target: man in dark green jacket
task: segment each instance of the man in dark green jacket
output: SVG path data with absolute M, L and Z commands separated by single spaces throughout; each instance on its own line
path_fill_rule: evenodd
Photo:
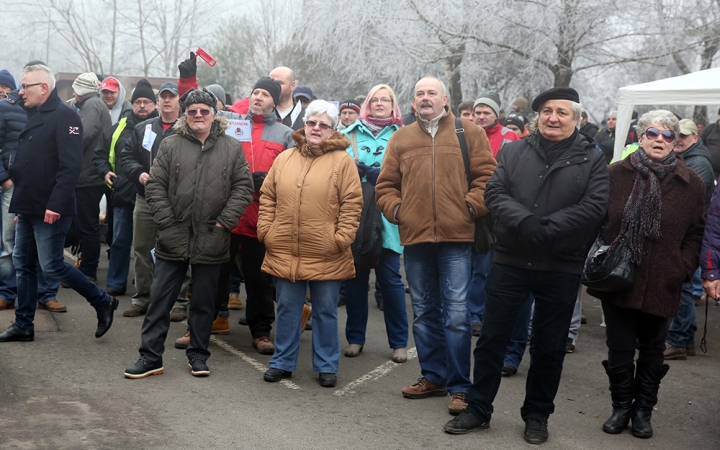
M 192 376 L 206 376 L 210 373 L 205 361 L 211 356 L 208 348 L 215 308 L 220 267 L 229 257 L 230 232 L 251 201 L 254 189 L 252 177 L 239 142 L 224 133 L 228 126 L 226 118 L 216 116 L 217 100 L 210 92 L 193 90 L 188 93 L 183 106 L 185 113 L 175 125 L 177 134 L 162 141 L 145 187 L 147 200 L 158 228 L 158 237 L 155 251 L 156 261 L 150 296 L 150 303 L 142 328 L 140 358 L 136 364 L 125 371 L 126 378 L 142 378 L 163 372 L 162 355 L 170 321 L 169 314 L 182 284 L 188 265 L 192 266 L 194 293 L 190 306 L 189 325 L 191 339 L 186 351 Z

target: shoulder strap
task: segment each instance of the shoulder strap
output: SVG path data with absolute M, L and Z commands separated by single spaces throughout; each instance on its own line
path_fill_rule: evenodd
M 359 155 L 357 149 L 357 141 L 356 130 L 352 130 L 350 133 L 351 142 L 351 146 L 354 156 L 355 161 L 357 162 L 361 161 L 359 159 Z
M 456 128 L 455 131 L 457 135 L 461 150 L 463 158 L 468 186 L 469 190 L 471 188 L 472 180 L 471 176 L 468 150 L 467 143 L 465 138 L 464 129 L 460 118 L 455 118 L 455 124 Z

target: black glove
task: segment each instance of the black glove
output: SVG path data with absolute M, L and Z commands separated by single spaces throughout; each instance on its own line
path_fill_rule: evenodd
M 190 57 L 179 64 L 178 67 L 180 75 L 180 78 L 191 78 L 196 76 L 197 69 L 196 56 L 194 52 L 190 52 Z
M 371 168 L 362 162 L 356 162 L 356 164 L 360 178 L 361 178 L 366 175 L 367 171 Z
M 380 173 L 381 168 L 369 168 L 366 173 L 366 178 L 367 182 L 368 182 L 374 186 L 375 184 L 376 186 L 377 179 Z
M 253 172 L 252 175 L 255 191 L 259 191 L 267 175 L 267 172 Z
M 520 236 L 520 243 L 526 245 L 538 246 L 547 240 L 547 236 L 540 220 L 537 216 L 531 215 L 521 222 L 518 228 Z

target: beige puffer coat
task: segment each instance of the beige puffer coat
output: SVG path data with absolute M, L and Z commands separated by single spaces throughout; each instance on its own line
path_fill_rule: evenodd
M 267 248 L 262 270 L 271 275 L 293 281 L 302 280 L 341 280 L 354 278 L 355 272 L 352 253 L 350 247 L 355 238 L 363 203 L 360 179 L 355 163 L 345 150 L 351 144 L 343 134 L 336 132 L 313 149 L 313 154 L 308 148 L 303 128 L 292 134 L 297 146 L 280 154 L 276 159 L 261 188 L 260 208 L 257 229 L 258 238 Z

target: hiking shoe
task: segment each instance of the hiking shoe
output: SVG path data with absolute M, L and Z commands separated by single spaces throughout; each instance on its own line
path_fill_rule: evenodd
M 162 361 L 155 363 L 150 363 L 142 359 L 139 359 L 134 366 L 130 367 L 125 370 L 124 375 L 127 378 L 134 379 L 138 379 L 147 377 L 153 375 L 159 375 L 163 373 Z
M 67 307 L 59 302 L 55 299 L 52 299 L 45 303 L 39 303 L 37 306 L 48 311 L 58 313 L 67 312 Z
M 533 444 L 540 444 L 545 442 L 548 438 L 547 422 L 532 418 L 531 418 L 526 421 L 526 424 L 524 434 L 524 438 L 526 442 Z
M 435 385 L 424 377 L 421 377 L 416 384 L 402 388 L 402 395 L 407 398 L 416 399 L 420 399 L 434 396 L 443 397 L 447 395 L 447 389 L 443 386 Z
M 518 369 L 512 366 L 508 365 L 503 365 L 502 370 L 502 376 L 511 376 L 517 373 Z
M 228 309 L 235 310 L 240 310 L 243 308 L 243 304 L 238 293 L 231 293 L 229 297 L 228 305 Z
M 186 319 L 187 317 L 187 313 L 185 308 L 173 308 L 170 313 L 170 321 L 173 322 L 180 322 Z
M 484 430 L 489 428 L 489 423 L 482 420 L 466 410 L 463 410 L 454 418 L 445 424 L 444 429 L 445 432 L 451 434 L 464 434 L 470 431 Z
M 472 336 L 480 336 L 481 332 L 482 324 L 481 322 L 472 322 Z
M 452 394 L 451 400 L 448 405 L 448 410 L 449 414 L 453 415 L 457 415 L 464 410 L 467 406 L 466 397 L 466 393 L 457 392 Z
M 228 317 L 218 317 L 212 322 L 211 334 L 228 335 L 230 334 L 230 330 L 229 326 Z
M 209 369 L 204 359 L 199 358 L 194 358 L 189 360 L 188 369 L 191 370 L 191 374 L 196 377 L 205 377 L 210 375 Z
M 147 311 L 147 307 L 140 306 L 140 305 L 133 304 L 123 312 L 123 316 L 126 317 L 135 317 L 145 315 Z
M 292 372 L 274 368 L 269 368 L 264 374 L 263 379 L 268 382 L 277 382 L 285 378 L 289 378 L 292 376 Z
M 260 354 L 267 355 L 272 355 L 275 350 L 274 344 L 270 341 L 268 336 L 262 336 L 257 338 L 253 338 L 252 345 Z
M 320 386 L 325 387 L 335 387 L 337 380 L 337 378 L 336 373 L 320 373 L 319 376 L 319 382 Z
M 10 309 L 14 309 L 15 307 L 13 303 L 8 302 L 5 300 L 1 298 L 0 299 L 0 310 Z
M 686 346 L 686 355 L 689 356 L 696 356 L 695 343 L 693 342 L 689 342 Z
M 398 349 L 393 349 L 392 360 L 393 362 L 398 363 L 404 363 L 408 360 L 408 355 L 407 348 L 396 348 Z
M 190 340 L 190 332 L 188 331 L 181 337 L 176 340 L 174 346 L 178 349 L 185 349 L 189 346 Z
M 685 347 L 676 347 L 666 342 L 666 348 L 663 354 L 665 360 L 687 360 L 687 351 Z
M 570 338 L 567 339 L 566 348 L 566 353 L 573 353 L 575 350 L 575 343 L 576 341 Z

